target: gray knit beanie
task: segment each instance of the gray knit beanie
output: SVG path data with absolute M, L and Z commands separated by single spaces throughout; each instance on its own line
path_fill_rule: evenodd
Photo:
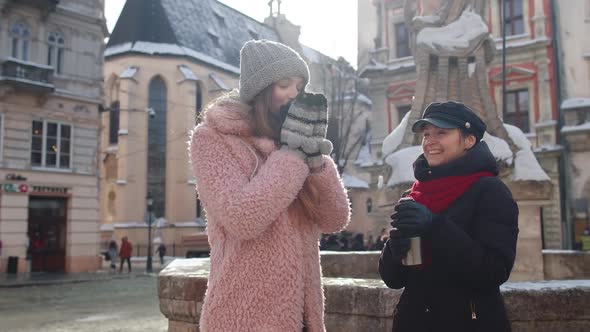
M 250 40 L 244 44 L 240 52 L 240 71 L 239 88 L 240 100 L 244 102 L 249 102 L 266 87 L 284 78 L 295 76 L 299 76 L 303 78 L 306 84 L 309 82 L 309 69 L 307 65 L 300 55 L 291 48 L 283 44 L 267 40 Z

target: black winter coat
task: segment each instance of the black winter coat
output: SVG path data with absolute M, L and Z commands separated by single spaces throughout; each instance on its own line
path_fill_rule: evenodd
M 396 289 L 406 287 L 394 312 L 393 327 L 394 332 L 417 331 L 511 331 L 499 286 L 508 279 L 515 259 L 518 230 L 518 208 L 508 188 L 497 177 L 485 177 L 478 180 L 446 210 L 436 216 L 430 238 L 432 263 L 421 270 L 415 267 L 404 266 L 392 257 L 388 241 L 382 252 L 379 263 L 379 270 L 381 277 L 388 287 Z M 497 175 L 496 161 L 484 142 L 480 142 L 464 156 L 445 165 L 430 169 L 423 155 L 418 158 L 414 164 L 415 177 L 421 181 L 456 175 L 467 175 L 482 171 L 490 171 Z

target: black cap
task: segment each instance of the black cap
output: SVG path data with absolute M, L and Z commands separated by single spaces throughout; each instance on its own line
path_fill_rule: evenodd
M 425 124 L 430 124 L 440 128 L 450 129 L 453 128 L 461 128 L 475 136 L 478 141 L 482 139 L 487 127 L 486 125 L 470 108 L 459 102 L 451 101 L 444 102 L 435 102 L 428 105 L 424 111 L 422 118 L 415 122 L 412 127 L 412 132 L 419 132 Z

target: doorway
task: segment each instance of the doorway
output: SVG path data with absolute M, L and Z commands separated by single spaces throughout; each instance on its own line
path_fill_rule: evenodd
M 30 196 L 28 208 L 28 226 L 29 246 L 28 251 L 31 261 L 31 272 L 65 272 L 66 242 L 67 198 L 59 197 L 48 197 Z

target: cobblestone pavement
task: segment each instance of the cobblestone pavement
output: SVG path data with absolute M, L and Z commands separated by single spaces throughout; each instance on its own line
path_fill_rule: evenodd
M 160 313 L 157 294 L 157 275 L 138 274 L 122 279 L 102 280 L 54 285 L 34 286 L 11 288 L 0 288 L 0 332 L 30 332 L 94 331 L 101 332 L 130 331 L 167 331 L 167 319 Z

